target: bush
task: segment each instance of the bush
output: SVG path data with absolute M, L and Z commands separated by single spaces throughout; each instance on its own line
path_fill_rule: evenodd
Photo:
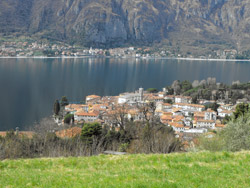
M 222 151 L 220 150 L 234 151 L 232 152 L 243 150 L 250 150 L 250 112 L 248 112 L 243 115 L 239 116 L 238 117 L 238 118 L 235 117 L 230 120 L 225 128 L 216 134 L 212 137 L 202 136 L 200 139 L 200 148 L 203 149 L 211 151 Z
M 222 132 L 223 134 L 222 136 L 225 140 L 225 148 L 230 151 L 250 150 L 250 114 L 248 111 L 248 113 L 230 121 L 227 126 Z
M 85 123 L 82 129 L 81 138 L 84 141 L 89 144 L 92 144 L 93 143 L 93 139 L 94 137 L 98 137 L 100 136 L 102 132 L 102 128 L 100 124 L 95 122 L 96 123 Z
M 151 93 L 157 93 L 159 91 L 155 88 L 148 88 L 147 91 Z
M 69 124 L 72 122 L 74 122 L 74 115 L 72 114 L 67 114 L 64 118 L 64 123 Z
M 221 151 L 225 149 L 224 144 L 225 144 L 222 137 L 217 133 L 218 134 L 216 134 L 211 137 L 207 136 L 209 135 L 204 135 L 199 138 L 199 148 L 202 150 L 206 150 L 215 152 L 217 151 Z
M 122 152 L 126 152 L 129 146 L 129 143 L 123 143 L 125 144 L 121 144 L 119 148 L 119 151 Z

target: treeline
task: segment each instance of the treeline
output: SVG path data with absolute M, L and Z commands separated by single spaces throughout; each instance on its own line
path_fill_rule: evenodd
M 207 78 L 207 80 L 200 80 L 202 81 L 194 80 L 192 83 L 186 80 L 182 81 L 176 80 L 173 82 L 171 86 L 166 86 L 167 94 L 170 95 L 178 95 L 191 96 L 192 98 L 192 103 L 197 103 L 198 99 L 215 100 L 224 100 L 229 103 L 237 103 L 235 102 L 239 99 L 247 98 L 246 99 L 250 100 L 250 84 L 248 83 L 241 83 L 238 81 L 232 83 L 232 85 L 227 85 L 222 83 L 218 83 L 216 82 L 216 78 Z
M 181 151 L 182 145 L 180 141 L 175 136 L 174 130 L 170 127 L 164 125 L 159 122 L 135 122 L 129 121 L 124 124 L 124 128 L 116 132 L 115 127 L 111 128 L 108 126 L 102 126 L 98 123 L 84 123 L 81 134 L 72 138 L 60 138 L 53 132 L 51 127 L 46 127 L 46 131 L 42 128 L 36 130 L 36 132 L 32 138 L 21 136 L 12 131 L 8 132 L 5 137 L 0 137 L 0 159 L 15 158 L 25 158 L 48 157 L 86 156 L 97 155 L 104 152 L 106 150 L 118 151 L 132 153 L 167 153 Z

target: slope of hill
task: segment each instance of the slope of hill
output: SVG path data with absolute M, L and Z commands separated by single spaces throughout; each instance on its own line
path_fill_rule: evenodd
M 15 160 L 10 160 L 0 161 L 0 177 L 1 187 L 92 187 L 167 187 L 249 187 L 250 183 L 249 179 L 250 175 L 250 152 L 230 153 L 225 152 L 217 153 L 201 152 L 199 153 L 185 153 L 164 155 L 160 154 L 156 155 L 137 155 L 115 156 L 106 156 L 102 155 L 98 156 L 82 158 L 27 159 Z
M 0 33 L 5 34 L 17 33 L 26 34 L 58 40 L 64 40 L 84 44 L 89 46 L 106 47 L 137 44 L 138 45 L 154 45 L 157 43 L 176 48 L 187 53 L 204 50 L 231 49 L 243 50 L 250 47 L 250 2 L 246 0 L 239 1 L 237 0 L 189 0 L 187 1 L 179 0 L 90 0 L 7 0 L 0 0 Z

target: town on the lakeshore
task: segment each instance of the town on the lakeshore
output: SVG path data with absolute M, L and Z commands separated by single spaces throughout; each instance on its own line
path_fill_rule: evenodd
M 73 45 L 62 43 L 54 43 L 35 41 L 30 42 L 24 41 L 14 42 L 16 41 L 6 41 L 4 42 L 0 42 L 0 57 L 122 57 L 126 58 L 130 57 L 135 58 L 162 58 L 166 57 L 169 58 L 189 58 L 212 59 L 237 59 L 238 51 L 234 49 L 216 50 L 212 53 L 204 55 L 182 54 L 180 51 L 169 48 L 164 48 L 142 47 L 134 47 L 132 46 L 128 47 L 112 48 L 108 49 L 94 48 L 91 47 L 89 48 Z
M 242 102 L 242 100 L 238 100 L 236 104 L 226 104 L 225 102 L 218 100 L 206 100 L 202 99 L 198 100 L 198 104 L 193 104 L 191 96 L 173 95 L 168 95 L 166 88 L 159 92 L 154 93 L 147 91 L 140 87 L 139 90 L 131 93 L 122 93 L 118 96 L 106 96 L 90 95 L 86 97 L 86 104 L 69 104 L 65 106 L 63 113 L 63 117 L 59 118 L 58 115 L 55 119 L 59 125 L 64 124 L 65 117 L 71 113 L 72 119 L 71 124 L 83 124 L 87 122 L 98 122 L 103 125 L 109 125 L 111 128 L 114 124 L 117 131 L 119 130 L 125 120 L 134 122 L 141 121 L 151 121 L 154 117 L 162 123 L 173 128 L 177 134 L 177 136 L 185 134 L 201 134 L 206 133 L 210 130 L 222 129 L 226 126 L 223 122 L 224 118 L 232 116 L 237 104 Z M 207 104 L 218 104 L 217 112 L 210 108 L 206 108 Z

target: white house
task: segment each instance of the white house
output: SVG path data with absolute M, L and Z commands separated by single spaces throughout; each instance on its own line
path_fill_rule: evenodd
M 194 104 L 182 103 L 177 103 L 172 106 L 176 108 L 181 108 L 182 110 L 186 110 L 194 112 L 197 111 L 201 112 L 202 111 L 205 109 L 205 106 L 201 105 Z
M 204 120 L 200 119 L 202 120 L 197 120 L 196 124 L 196 128 L 204 127 L 209 128 L 215 128 L 215 121 L 213 120 Z
M 143 88 L 140 88 L 138 93 L 125 93 L 120 95 L 118 99 L 118 104 L 131 103 L 142 102 L 143 100 Z
M 86 102 L 89 102 L 93 100 L 97 100 L 101 99 L 101 97 L 97 95 L 88 95 L 90 96 L 86 96 Z
M 171 112 L 172 110 L 172 105 L 168 103 L 163 103 L 162 106 L 162 110 L 165 112 Z
M 222 110 L 224 111 L 220 111 L 218 114 L 219 117 L 221 118 L 225 118 L 226 116 L 230 116 L 234 113 L 232 111 L 226 110 Z
M 172 127 L 174 130 L 174 131 L 179 132 L 183 132 L 185 129 L 184 125 L 182 124 L 177 123 L 173 122 L 169 122 L 168 125 Z
M 175 96 L 175 103 L 189 103 L 189 105 L 192 101 L 192 98 L 188 96 Z
M 93 122 L 97 120 L 98 118 L 98 114 L 93 112 L 92 112 L 79 111 L 75 113 L 74 117 L 75 121 L 80 121 L 89 122 Z
M 217 118 L 217 113 L 214 111 L 210 109 L 207 109 L 207 111 L 205 111 L 205 114 L 204 119 L 207 120 L 216 120 Z

